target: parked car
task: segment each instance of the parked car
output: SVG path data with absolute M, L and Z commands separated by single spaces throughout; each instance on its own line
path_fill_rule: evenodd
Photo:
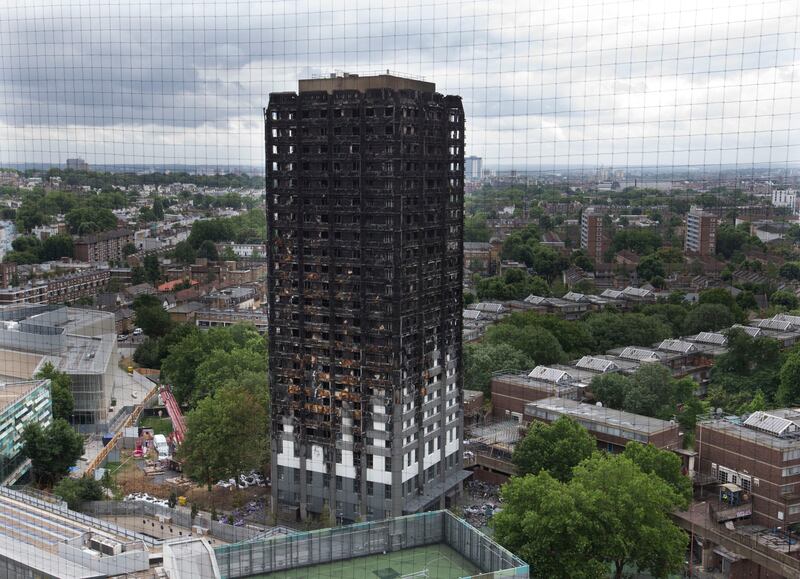
M 143 334 L 143 330 L 140 328 L 138 327 L 133 330 L 133 335 L 137 336 Z

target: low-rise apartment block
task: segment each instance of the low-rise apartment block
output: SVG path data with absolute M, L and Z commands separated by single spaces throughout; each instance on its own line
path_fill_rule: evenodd
M 124 256 L 123 249 L 126 245 L 134 243 L 134 235 L 132 231 L 123 228 L 90 235 L 77 239 L 74 243 L 74 255 L 76 260 L 92 263 L 98 262 L 119 261 L 123 260 Z

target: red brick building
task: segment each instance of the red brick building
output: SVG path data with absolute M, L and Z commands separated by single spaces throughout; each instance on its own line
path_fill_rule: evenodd
M 123 248 L 130 243 L 132 244 L 134 240 L 133 232 L 127 229 L 115 229 L 117 230 L 108 231 L 83 237 L 78 239 L 74 243 L 74 255 L 76 260 L 91 263 L 97 262 L 122 261 L 124 257 Z
M 744 422 L 738 418 L 724 418 L 701 422 L 696 429 L 696 442 L 698 454 L 698 469 L 701 474 L 709 475 L 722 483 L 733 483 L 751 495 L 752 511 L 752 523 L 770 528 L 783 527 L 800 523 L 800 411 L 793 409 L 780 409 L 753 413 Z
M 586 428 L 597 440 L 599 448 L 612 452 L 620 452 L 628 442 L 635 441 L 645 444 L 652 444 L 659 448 L 673 450 L 680 449 L 682 443 L 679 426 L 675 423 L 645 416 L 557 397 L 550 397 L 525 405 L 524 422 L 536 420 L 550 423 L 562 416 L 568 416 Z

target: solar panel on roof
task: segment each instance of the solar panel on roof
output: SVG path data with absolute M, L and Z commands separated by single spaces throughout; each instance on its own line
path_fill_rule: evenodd
M 783 321 L 772 318 L 770 319 L 764 319 L 759 322 L 758 327 L 761 328 L 782 331 L 787 331 L 792 327 L 792 323 L 787 321 Z
M 693 352 L 697 349 L 695 345 L 690 342 L 682 341 L 684 340 L 666 339 L 659 344 L 658 349 L 672 352 L 687 353 Z
M 731 327 L 733 328 L 740 329 L 750 336 L 752 337 L 756 337 L 760 336 L 761 332 L 760 328 L 749 326 L 745 326 L 738 324 Z
M 586 297 L 584 294 L 575 292 L 568 292 L 561 298 L 569 301 L 579 302 L 586 301 Z
M 798 425 L 794 422 L 785 418 L 781 417 L 761 411 L 756 411 L 747 418 L 744 423 L 745 426 L 773 434 L 777 436 L 781 436 L 798 431 Z
M 617 365 L 612 361 L 607 359 L 589 356 L 584 356 L 576 363 L 576 367 L 601 372 L 603 373 L 616 370 L 618 369 Z
M 565 371 L 540 365 L 535 368 L 529 373 L 529 377 L 532 378 L 548 382 L 559 383 L 563 381 L 572 381 L 573 377 Z
M 631 347 L 627 347 L 620 353 L 619 357 L 639 361 L 659 361 L 660 358 L 655 351 Z
M 540 304 L 546 301 L 548 299 L 546 298 L 541 296 L 537 296 L 532 294 L 530 295 L 524 299 L 525 302 L 533 304 Z
M 719 345 L 725 345 L 727 342 L 727 338 L 722 334 L 714 332 L 701 332 L 696 336 L 695 340 L 698 342 Z
M 783 313 L 780 313 L 773 317 L 774 320 L 777 320 L 789 322 L 793 325 L 800 326 L 800 316 L 796 316 Z

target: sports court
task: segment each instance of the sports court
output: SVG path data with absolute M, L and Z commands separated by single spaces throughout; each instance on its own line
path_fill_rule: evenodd
M 481 574 L 480 570 L 445 544 L 435 544 L 422 547 L 408 549 L 386 554 L 368 556 L 308 567 L 304 567 L 255 576 L 272 579 L 305 579 L 311 577 L 319 579 L 454 579 Z

